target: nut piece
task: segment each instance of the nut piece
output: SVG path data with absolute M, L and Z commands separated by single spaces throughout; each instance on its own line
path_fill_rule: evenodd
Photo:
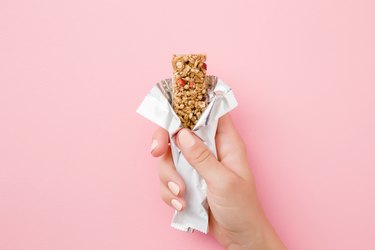
M 207 100 L 206 71 L 207 67 L 206 62 L 206 54 L 187 54 L 185 55 L 173 55 L 172 61 L 173 71 L 173 95 L 172 102 L 174 110 L 180 119 L 183 127 L 193 129 L 201 115 L 207 106 Z
M 178 69 L 182 69 L 183 65 L 184 64 L 180 61 L 179 60 L 176 64 L 176 66 Z

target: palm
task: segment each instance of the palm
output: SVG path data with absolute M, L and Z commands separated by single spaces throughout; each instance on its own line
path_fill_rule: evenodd
M 244 144 L 236 131 L 223 129 L 221 128 L 219 123 L 218 131 L 216 137 L 216 144 L 218 155 L 218 159 L 224 167 L 230 170 L 233 174 L 234 178 L 226 179 L 227 183 L 219 188 L 212 186 L 208 187 L 207 197 L 210 208 L 210 230 L 213 235 L 222 245 L 226 246 L 231 243 L 234 237 L 233 232 L 242 230 L 242 228 L 247 226 L 247 218 L 242 217 L 243 211 L 238 205 L 239 202 L 245 202 L 252 199 L 241 200 L 244 196 L 251 196 L 256 199 L 255 188 L 252 176 L 247 164 L 246 150 Z M 251 204 L 245 204 L 251 210 Z M 236 192 L 231 192 L 232 190 L 236 190 Z

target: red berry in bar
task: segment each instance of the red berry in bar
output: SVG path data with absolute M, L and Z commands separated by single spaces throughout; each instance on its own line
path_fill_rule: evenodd
M 184 80 L 180 78 L 180 79 L 177 80 L 177 82 L 180 86 L 184 86 L 185 85 L 185 81 Z

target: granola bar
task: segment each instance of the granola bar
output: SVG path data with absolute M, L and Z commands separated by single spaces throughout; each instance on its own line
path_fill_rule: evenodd
M 173 93 L 172 102 L 174 111 L 179 117 L 183 127 L 193 129 L 207 105 L 207 97 L 206 74 L 207 67 L 206 62 L 206 54 L 187 54 L 185 55 L 173 55 L 172 61 L 173 71 Z

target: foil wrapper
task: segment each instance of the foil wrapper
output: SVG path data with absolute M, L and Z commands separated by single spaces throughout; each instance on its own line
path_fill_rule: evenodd
M 209 207 L 207 201 L 207 186 L 205 181 L 187 161 L 175 143 L 174 136 L 181 128 L 181 123 L 179 118 L 174 111 L 172 105 L 172 79 L 168 78 L 157 83 L 146 96 L 137 110 L 138 113 L 168 131 L 169 135 L 173 160 L 177 171 L 184 180 L 186 188 L 184 195 L 186 202 L 186 208 L 182 211 L 176 211 L 172 219 L 171 226 L 176 229 L 192 233 L 195 229 L 203 233 L 208 233 L 208 215 Z M 206 79 L 208 98 L 208 105 L 192 130 L 207 146 L 217 158 L 215 138 L 217 126 L 219 118 L 233 109 L 237 106 L 237 102 L 230 87 L 223 82 L 222 80 L 215 76 L 207 76 Z

